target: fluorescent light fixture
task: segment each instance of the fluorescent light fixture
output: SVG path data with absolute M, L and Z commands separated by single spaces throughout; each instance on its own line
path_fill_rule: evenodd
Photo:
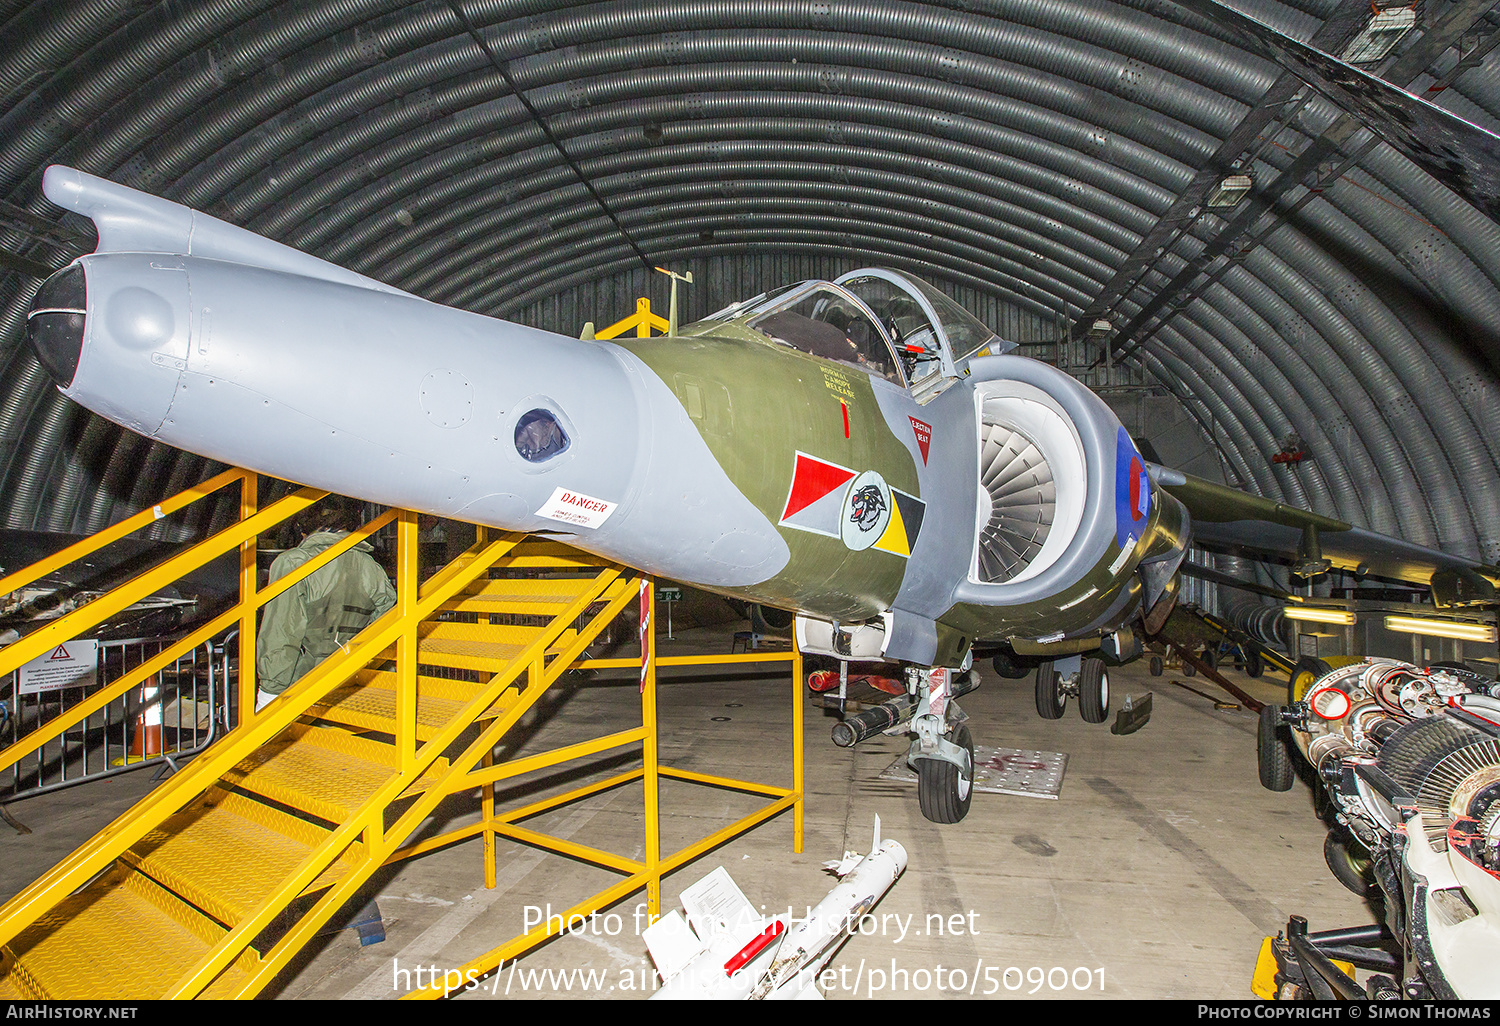
M 1113 328 L 1112 322 L 1106 319 L 1094 320 L 1088 331 L 1089 335 L 1097 337 L 1108 335 Z
M 1414 27 L 1416 18 L 1414 7 L 1403 7 L 1378 11 L 1343 53 L 1343 60 L 1353 64 L 1375 63 L 1387 56 L 1395 45 Z
M 1383 623 L 1386 629 L 1417 634 L 1493 644 L 1497 641 L 1497 630 L 1495 626 L 1477 623 L 1427 619 L 1403 616 L 1386 616 Z
M 1349 611 L 1326 608 L 1299 606 L 1286 606 L 1283 611 L 1287 619 L 1348 626 L 1355 624 L 1355 614 Z
M 1254 181 L 1247 175 L 1230 175 L 1221 180 L 1208 195 L 1204 202 L 1205 206 L 1217 208 L 1232 207 L 1239 203 L 1251 189 Z

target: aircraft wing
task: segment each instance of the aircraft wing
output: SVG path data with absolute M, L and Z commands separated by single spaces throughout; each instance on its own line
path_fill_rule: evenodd
M 1433 587 L 1439 606 L 1495 598 L 1494 586 L 1500 583 L 1500 568 L 1353 526 L 1346 522 L 1250 494 L 1152 463 L 1151 478 L 1185 505 L 1192 517 L 1194 541 L 1236 547 L 1290 560 L 1294 571 L 1307 576 L 1332 568 Z

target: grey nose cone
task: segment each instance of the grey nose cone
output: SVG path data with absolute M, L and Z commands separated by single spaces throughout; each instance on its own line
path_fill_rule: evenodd
M 41 364 L 63 389 L 70 385 L 77 371 L 84 337 L 86 302 L 85 274 L 81 265 L 75 263 L 51 276 L 40 289 L 28 314 L 28 341 Z

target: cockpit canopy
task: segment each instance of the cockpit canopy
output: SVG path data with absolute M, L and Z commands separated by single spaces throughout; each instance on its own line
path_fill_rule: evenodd
M 707 320 L 741 320 L 746 326 L 788 346 L 868 372 L 899 385 L 909 385 L 918 395 L 935 394 L 943 381 L 957 378 L 956 363 L 977 355 L 997 354 L 1015 348 L 947 296 L 922 280 L 891 270 L 870 268 L 853 271 L 832 282 L 808 281 L 786 286 L 722 310 Z
M 776 340 L 809 354 L 849 365 L 897 383 L 902 383 L 889 342 L 870 310 L 847 292 L 825 282 L 815 282 L 766 304 L 766 309 L 755 313 L 747 322 L 748 326 Z

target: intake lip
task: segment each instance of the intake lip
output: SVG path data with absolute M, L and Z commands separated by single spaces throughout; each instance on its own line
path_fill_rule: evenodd
M 81 357 L 86 319 L 86 293 L 85 272 L 80 264 L 74 263 L 49 277 L 39 291 L 28 314 L 27 336 L 33 351 L 43 367 L 63 389 L 71 386 Z

